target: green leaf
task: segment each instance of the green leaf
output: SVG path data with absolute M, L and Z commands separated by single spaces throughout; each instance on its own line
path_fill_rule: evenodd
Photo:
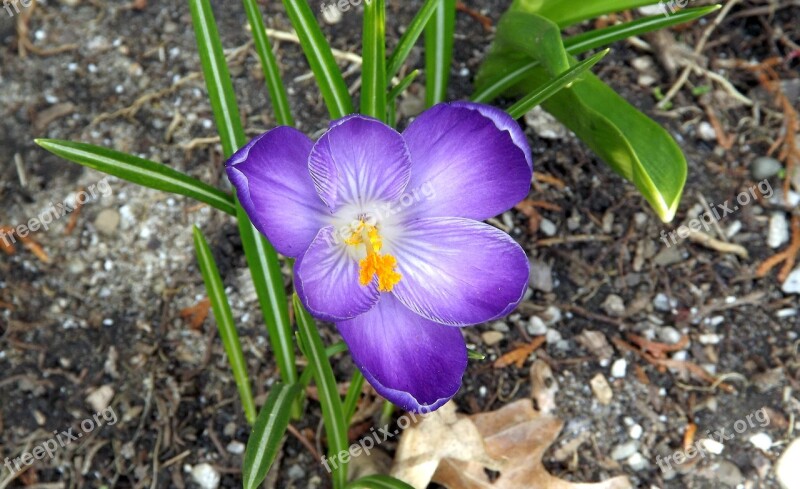
M 337 342 L 325 348 L 325 355 L 328 360 L 333 356 L 339 353 L 342 353 L 348 350 L 347 345 L 342 341 Z M 305 368 L 301 374 L 299 382 L 303 388 L 308 387 L 312 378 L 313 372 L 313 368 Z M 298 344 L 302 345 L 302 341 L 298 341 Z M 305 355 L 305 351 L 301 353 Z
M 219 333 L 229 361 L 247 420 L 251 425 L 255 420 L 256 414 L 255 405 L 251 390 L 247 369 L 238 335 L 233 319 L 231 310 L 217 266 L 207 242 L 198 227 L 194 226 L 193 231 L 194 245 L 199 265 L 213 310 Z
M 362 77 L 361 100 L 361 113 L 385 121 L 386 117 L 386 65 L 385 42 L 385 7 L 384 0 L 372 0 L 364 3 L 363 35 L 362 40 Z
M 344 401 L 343 408 L 346 422 L 349 427 L 350 421 L 356 409 L 361 393 L 364 381 L 365 380 L 363 374 L 358 370 L 356 370 L 353 375 Z
M 336 460 L 339 453 L 348 450 L 347 425 L 344 414 L 342 402 L 338 392 L 337 385 L 320 336 L 313 319 L 302 305 L 296 293 L 292 297 L 298 328 L 298 333 L 311 368 L 313 377 L 317 386 L 328 443 L 329 458 Z M 337 464 L 332 471 L 334 489 L 339 489 L 345 486 L 347 478 L 347 464 L 339 459 Z
M 341 72 L 337 66 L 330 47 L 316 21 L 312 10 L 306 0 L 283 0 L 287 13 L 300 41 L 303 50 L 323 96 L 331 118 L 337 119 L 354 112 L 351 99 Z
M 488 356 L 484 353 L 471 349 L 468 348 L 467 351 L 468 359 L 473 360 L 483 360 Z
M 672 16 L 655 15 L 625 23 L 604 28 L 590 31 L 570 37 L 564 40 L 564 46 L 569 54 L 578 55 L 593 49 L 604 47 L 614 42 L 683 23 L 696 19 L 719 9 L 720 5 L 683 9 Z M 539 65 L 538 61 L 528 58 L 512 59 L 488 59 L 484 64 L 492 63 L 491 68 L 481 69 L 475 84 L 481 88 L 475 91 L 471 98 L 475 102 L 487 103 L 521 82 Z
M 425 30 L 426 94 L 426 106 L 430 107 L 445 100 L 447 96 L 447 89 L 452 61 L 455 22 L 456 6 L 456 0 L 441 0 L 427 24 Z
M 245 144 L 246 140 L 235 98 L 234 92 L 214 17 L 208 0 L 189 0 L 189 4 L 202 68 L 205 79 L 211 105 L 224 153 L 229 158 L 237 149 Z
M 607 49 L 575 65 L 547 83 L 524 97 L 507 110 L 507 111 L 512 118 L 517 119 L 523 116 L 529 111 L 549 98 L 574 81 L 598 62 L 611 50 Z
M 271 98 L 276 121 L 280 125 L 293 126 L 294 122 L 289 105 L 286 89 L 282 81 L 279 68 L 265 29 L 265 25 L 256 0 L 243 0 L 246 12 L 253 36 L 255 48 L 260 60 L 266 83 Z
M 549 19 L 562 28 L 578 23 L 585 20 L 598 17 L 607 14 L 655 4 L 659 3 L 653 0 L 526 0 L 515 0 L 508 11 L 519 10 L 528 13 L 534 13 Z
M 290 413 L 294 402 L 299 396 L 301 389 L 299 384 L 287 385 L 278 382 L 271 389 L 268 397 L 257 418 L 247 443 L 243 466 L 243 488 L 248 489 L 256 489 L 265 478 L 280 448 L 281 442 L 289 423 Z
M 236 212 L 233 196 L 162 164 L 117 151 L 83 143 L 49 139 L 35 139 L 36 144 L 56 155 L 79 164 L 146 187 L 190 197 L 234 216 Z
M 396 111 L 397 99 L 402 92 L 408 88 L 408 87 L 420 73 L 420 72 L 417 68 L 410 73 L 394 87 L 390 91 L 387 96 L 387 123 L 394 128 L 396 124 Z
M 686 181 L 687 165 L 680 148 L 666 130 L 637 110 L 589 71 L 582 77 L 544 102 L 543 107 L 571 130 L 620 175 L 632 182 L 648 201 L 662 220 L 668 223 L 674 216 Z M 505 13 L 498 26 L 495 43 L 476 80 L 480 83 L 495 66 L 534 60 L 540 64 L 530 70 L 523 81 L 511 89 L 511 93 L 526 93 L 539 89 L 567 70 L 576 60 L 567 53 L 560 41 L 560 32 L 555 24 L 540 16 L 517 11 Z
M 437 5 L 443 0 L 426 0 L 422 7 L 415 16 L 407 27 L 405 32 L 401 37 L 387 63 L 387 79 L 392 79 L 399 71 L 431 17 L 436 10 Z
M 564 46 L 570 54 L 577 54 L 610 44 L 617 41 L 692 21 L 720 9 L 722 5 L 712 5 L 685 9 L 668 16 L 660 15 L 654 15 L 645 17 L 628 22 L 586 32 L 567 38 L 564 42 Z
M 255 228 L 237 201 L 237 218 L 239 230 L 248 265 L 268 332 L 270 340 L 283 381 L 287 384 L 296 383 L 298 376 L 294 361 L 295 357 L 288 311 L 288 302 L 277 252 Z M 214 19 L 208 0 L 189 0 L 202 68 L 225 156 L 229 157 L 247 141 L 240 119 L 232 84 Z
M 372 476 L 367 476 L 350 483 L 347 487 L 347 489 L 413 489 L 412 486 L 398 479 L 383 475 L 370 475 Z

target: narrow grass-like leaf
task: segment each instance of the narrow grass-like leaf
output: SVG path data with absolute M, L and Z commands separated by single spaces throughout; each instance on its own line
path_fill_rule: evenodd
M 688 22 L 709 14 L 720 9 L 722 5 L 712 5 L 685 9 L 668 16 L 660 15 L 652 15 L 624 23 L 590 31 L 573 36 L 564 40 L 564 46 L 569 53 L 573 55 L 610 44 L 617 41 Z
M 689 8 L 667 17 L 660 15 L 655 15 L 608 27 L 589 31 L 564 39 L 564 46 L 569 54 L 578 55 L 593 49 L 604 47 L 614 42 L 691 21 L 722 8 L 718 5 L 702 7 Z M 500 69 L 493 71 L 491 81 L 479 81 L 481 88 L 473 93 L 471 99 L 476 102 L 487 103 L 521 82 L 526 78 L 539 66 L 539 62 L 531 59 L 508 60 Z
M 447 95 L 447 89 L 452 61 L 456 7 L 456 0 L 441 0 L 427 24 L 425 30 L 426 95 L 426 105 L 429 107 L 445 100 Z
M 329 45 L 317 23 L 311 8 L 306 0 L 283 0 L 287 13 L 300 41 L 301 46 L 309 63 L 315 79 L 320 88 L 331 118 L 337 119 L 353 112 L 352 101 L 343 77 L 336 63 Z
M 353 375 L 345 398 L 343 408 L 346 422 L 348 426 L 352 417 L 355 412 L 361 393 L 364 381 L 365 380 L 363 374 L 358 370 L 356 370 Z
M 387 123 L 394 128 L 396 124 L 396 115 L 397 99 L 402 92 L 408 88 L 408 87 L 420 73 L 420 72 L 417 68 L 410 73 L 394 87 L 390 91 L 387 96 Z
M 406 483 L 398 479 L 389 476 L 381 475 L 371 475 L 359 479 L 350 483 L 346 489 L 413 489 L 413 487 Z
M 610 49 L 606 49 L 602 51 L 571 67 L 571 68 L 529 94 L 525 96 L 507 110 L 510 116 L 515 119 L 519 118 L 535 107 L 543 102 L 563 88 L 571 83 L 579 77 L 607 55 Z
M 372 0 L 364 3 L 364 11 L 362 45 L 362 61 L 361 113 L 374 117 L 382 121 L 386 121 L 386 86 L 385 21 L 385 0 Z
M 255 405 L 251 390 L 247 369 L 238 335 L 233 319 L 231 310 L 218 269 L 207 242 L 199 229 L 195 226 L 193 230 L 194 245 L 199 265 L 213 310 L 219 333 L 229 361 L 247 420 L 251 424 L 255 421 L 256 415 Z
M 415 16 L 398 42 L 387 63 L 387 79 L 391 79 L 398 73 L 428 22 L 435 11 L 437 6 L 443 0 L 426 0 L 422 7 Z
M 279 125 L 293 126 L 294 122 L 289 105 L 286 89 L 282 81 L 279 67 L 268 38 L 262 16 L 256 0 L 243 0 L 254 41 L 255 49 L 259 57 L 275 115 L 276 121 Z
M 341 399 L 339 395 L 335 378 L 314 320 L 304 308 L 301 303 L 297 294 L 293 294 L 293 302 L 299 335 L 315 381 L 318 391 L 328 443 L 328 452 L 331 459 L 339 453 L 348 449 L 347 428 Z M 346 485 L 347 475 L 347 464 L 341 459 L 339 465 L 333 468 L 332 473 L 334 489 L 340 489 Z
M 208 0 L 189 0 L 189 4 L 199 53 L 211 105 L 215 118 L 224 154 L 229 157 L 240 147 L 244 145 L 246 138 L 242 125 L 230 77 L 212 10 Z
M 248 489 L 256 489 L 265 478 L 277 454 L 289 422 L 290 414 L 292 407 L 302 388 L 299 384 L 285 385 L 279 382 L 272 386 L 268 397 L 257 418 L 247 443 L 242 471 L 243 479 L 243 488 Z
M 276 251 L 254 227 L 237 201 L 237 221 L 247 261 L 267 328 L 270 340 L 283 381 L 287 384 L 296 383 L 298 376 L 294 361 L 295 357 L 288 311 L 288 306 L 283 279 Z M 211 9 L 208 0 L 189 0 L 201 63 L 225 156 L 229 157 L 247 141 L 239 116 L 234 91 Z
M 337 342 L 325 348 L 325 354 L 328 359 L 337 354 L 348 350 L 347 345 L 342 341 Z M 298 382 L 305 388 L 309 385 L 313 375 L 313 368 L 305 368 L 302 373 Z M 302 346 L 302 342 L 298 340 L 298 344 Z M 300 352 L 305 356 L 305 351 Z
M 615 12 L 619 12 L 658 3 L 654 0 L 524 0 L 515 0 L 509 10 L 521 9 L 526 12 L 535 13 L 549 19 L 562 28 L 596 17 Z M 667 15 L 666 6 L 662 1 L 661 5 Z
M 35 139 L 36 144 L 56 155 L 79 164 L 146 187 L 190 197 L 232 215 L 236 213 L 233 196 L 165 165 L 125 153 L 84 143 L 50 139 Z

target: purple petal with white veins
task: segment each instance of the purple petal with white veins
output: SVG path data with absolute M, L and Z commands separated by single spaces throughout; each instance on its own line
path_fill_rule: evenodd
M 243 207 L 256 228 L 267 237 L 278 252 L 290 257 L 297 257 L 306 250 L 330 213 L 317 194 L 308 171 L 308 158 L 314 142 L 292 127 L 280 126 L 259 136 L 235 153 L 226 163 L 227 174 L 234 187 Z
M 408 149 L 402 136 L 396 131 L 378 120 L 360 115 L 351 115 L 333 123 L 330 129 L 315 143 L 309 158 L 309 170 L 320 197 L 333 212 L 342 204 L 395 200 L 402 194 L 408 182 L 411 164 Z
M 405 210 L 407 218 L 456 216 L 484 220 L 506 211 L 528 195 L 532 173 L 528 151 L 517 144 L 514 136 L 504 124 L 502 129 L 494 119 L 501 119 L 494 113 L 486 109 L 488 116 L 473 108 L 443 104 L 439 104 L 421 114 L 403 133 L 413 162 L 408 190 L 430 188 L 434 196 L 425 199 Z
M 366 286 L 359 285 L 359 262 L 351 256 L 341 238 L 335 234 L 334 226 L 327 226 L 320 231 L 305 253 L 295 264 L 295 284 L 298 296 L 311 314 L 322 320 L 335 321 L 350 319 L 371 309 L 378 302 L 379 296 L 376 280 Z
M 435 410 L 453 397 L 458 390 L 467 364 L 466 348 L 460 329 L 435 323 L 415 314 L 389 294 L 384 294 L 377 306 L 368 312 L 353 319 L 337 323 L 337 327 L 350 350 L 355 363 L 376 391 L 385 398 L 405 410 L 418 412 Z
M 451 106 L 475 110 L 484 116 L 490 118 L 500 130 L 508 131 L 511 136 L 513 141 L 523 152 L 529 167 L 533 170 L 533 162 L 530 147 L 528 143 L 527 138 L 519 124 L 505 111 L 494 106 L 490 105 L 464 101 L 455 101 L 450 104 Z
M 403 276 L 393 290 L 394 295 L 411 310 L 435 322 L 458 326 L 472 325 L 490 320 L 507 314 L 516 307 L 528 286 L 529 262 L 523 249 L 507 234 L 487 224 L 464 218 L 426 218 L 407 223 L 404 228 L 385 250 L 397 258 L 397 271 Z

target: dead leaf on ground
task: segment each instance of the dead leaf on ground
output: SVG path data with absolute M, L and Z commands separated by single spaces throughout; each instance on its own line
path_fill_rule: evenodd
M 531 399 L 522 399 L 495 411 L 468 416 L 455 413 L 455 405 L 451 402 L 405 431 L 400 441 L 391 475 L 405 481 L 417 489 L 425 489 L 431 481 L 452 489 L 628 489 L 632 487 L 626 476 L 620 476 L 598 483 L 573 483 L 551 475 L 542 464 L 542 456 L 556 439 L 564 423 L 556 417 L 542 414 L 534 409 Z M 484 469 L 499 471 L 499 477 L 492 483 Z
M 204 298 L 195 305 L 184 308 L 179 313 L 180 317 L 189 321 L 189 325 L 190 329 L 197 331 L 201 329 L 203 324 L 209 313 L 210 307 L 210 301 L 208 298 Z
M 522 368 L 525 361 L 530 355 L 534 351 L 544 344 L 546 340 L 545 336 L 535 337 L 530 343 L 518 347 L 506 353 L 497 359 L 493 364 L 494 368 L 503 368 L 512 364 L 516 364 L 517 368 Z

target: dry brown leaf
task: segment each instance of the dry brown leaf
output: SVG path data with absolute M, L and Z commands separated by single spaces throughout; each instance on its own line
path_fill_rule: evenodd
M 392 475 L 405 481 L 417 489 L 424 489 L 432 481 L 451 489 L 628 489 L 632 487 L 627 477 L 621 476 L 598 483 L 573 483 L 550 475 L 542 463 L 542 456 L 556 439 L 563 425 L 562 421 L 552 416 L 542 414 L 534 409 L 530 399 L 524 399 L 510 404 L 496 411 L 469 416 L 457 414 L 452 402 L 442 407 L 448 410 L 441 415 L 433 414 L 405 431 L 400 441 Z M 494 482 L 490 481 L 485 471 L 487 468 L 501 473 Z
M 512 364 L 516 364 L 517 368 L 522 368 L 523 364 L 530 354 L 544 344 L 547 339 L 543 336 L 539 336 L 529 343 L 518 347 L 506 353 L 497 359 L 493 364 L 494 368 L 503 368 Z
M 180 317 L 189 321 L 189 325 L 190 329 L 197 331 L 201 330 L 203 324 L 209 313 L 211 304 L 209 298 L 204 298 L 196 304 L 182 309 L 179 313 Z

